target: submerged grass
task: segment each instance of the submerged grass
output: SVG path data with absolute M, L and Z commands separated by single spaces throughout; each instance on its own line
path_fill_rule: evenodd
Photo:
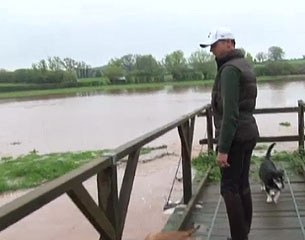
M 282 122 L 278 124 L 281 126 L 287 127 L 291 126 L 291 123 L 290 122 Z
M 34 151 L 26 155 L 20 156 L 16 158 L 10 157 L 2 157 L 0 160 L 0 194 L 4 192 L 36 187 L 48 181 L 52 180 L 65 174 L 72 170 L 77 168 L 86 163 L 106 154 L 110 150 L 101 150 L 99 151 L 69 152 L 63 153 L 55 153 L 40 155 Z M 156 147 L 148 147 L 142 148 L 140 154 L 142 155 L 147 154 L 157 149 L 166 148 L 166 146 L 158 146 Z
M 45 182 L 56 178 L 102 155 L 102 151 L 86 151 L 88 152 L 70 153 L 55 153 L 43 155 L 39 155 L 35 153 L 31 153 L 27 155 L 14 158 L 10 157 L 2 158 L 0 162 L 0 193 L 22 189 L 35 187 Z

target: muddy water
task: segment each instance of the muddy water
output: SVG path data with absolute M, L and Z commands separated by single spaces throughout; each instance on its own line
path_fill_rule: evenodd
M 166 123 L 209 102 L 210 96 L 210 89 L 202 88 L 176 89 L 170 88 L 152 92 L 111 94 L 90 96 L 82 96 L 53 99 L 40 99 L 15 102 L 7 102 L 0 104 L 0 152 L 1 156 L 23 154 L 35 149 L 41 153 L 95 149 L 113 148 Z M 177 131 L 174 130 L 154 142 L 155 145 L 168 144 L 168 152 L 176 152 L 178 156 L 169 156 L 144 164 L 139 164 L 137 171 L 125 228 L 124 239 L 143 239 L 148 232 L 160 230 L 169 217 L 161 212 L 169 192 L 179 158 L 179 143 Z M 76 208 L 67 196 L 63 196 L 48 205 L 0 233 L 0 239 L 12 240 L 21 238 L 34 240 L 43 238 L 48 240 L 63 239 L 97 239 L 97 233 Z M 305 99 L 305 81 L 282 84 L 264 84 L 259 86 L 258 107 L 275 107 L 296 106 L 298 99 Z M 297 114 L 280 114 L 278 115 L 262 115 L 257 117 L 262 136 L 297 134 Z M 204 119 L 197 119 L 194 144 L 194 151 L 198 152 L 202 149 L 198 144 L 198 140 L 206 135 Z M 94 177 L 85 183 L 88 190 L 96 200 L 96 183 Z M 0 200 L 0 206 L 26 192 L 22 191 L 17 193 L 5 195 Z M 172 201 L 179 199 L 182 195 L 180 186 L 177 182 Z M 285 121 L 292 123 L 290 127 L 282 127 L 278 124 Z M 294 148 L 295 144 L 281 144 L 282 148 Z M 122 178 L 124 166 L 120 166 L 118 179 Z
M 211 89 L 203 88 L 174 89 L 170 88 L 152 92 L 111 94 L 80 97 L 71 97 L 56 99 L 22 101 L 18 102 L 8 102 L 0 104 L 0 156 L 22 154 L 27 153 L 34 149 L 41 153 L 98 149 L 113 148 L 162 125 L 209 102 Z M 305 81 L 297 82 L 259 85 L 258 107 L 291 106 L 296 106 L 298 98 L 305 98 Z M 270 125 L 270 116 L 259 117 L 262 126 Z

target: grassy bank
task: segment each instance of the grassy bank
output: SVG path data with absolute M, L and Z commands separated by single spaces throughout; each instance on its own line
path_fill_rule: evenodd
M 0 159 L 0 193 L 22 189 L 32 188 L 40 185 L 45 182 L 52 180 L 82 165 L 100 157 L 109 150 L 101 150 L 99 151 L 69 152 L 63 153 L 56 153 L 40 155 L 34 152 L 16 158 L 10 157 L 4 157 Z M 166 148 L 166 146 L 158 146 L 160 147 L 148 148 L 141 148 L 141 155 L 147 154 L 157 149 Z
M 102 151 L 87 151 L 89 152 L 73 153 L 57 153 L 44 155 L 40 155 L 33 153 L 23 156 L 21 156 L 15 159 L 10 157 L 4 158 L 1 159 L 0 168 L 0 193 L 22 189 L 35 187 L 45 182 L 56 178 L 102 155 Z
M 302 174 L 303 169 L 302 166 L 305 165 L 305 155 L 302 155 L 297 152 L 286 152 L 277 152 L 271 157 L 278 167 L 283 168 L 290 174 Z M 209 166 L 213 167 L 209 176 L 209 180 L 216 182 L 220 180 L 220 173 L 219 168 L 215 162 L 216 156 L 214 155 L 209 155 L 205 153 L 193 159 L 192 163 L 194 167 L 198 172 L 200 174 L 204 174 L 207 170 Z M 261 164 L 262 158 L 255 155 L 253 155 L 251 161 L 251 165 L 250 176 L 252 181 L 256 182 L 259 180 L 258 176 L 258 172 L 260 164 Z
M 160 90 L 167 86 L 176 87 L 191 87 L 193 86 L 208 87 L 212 86 L 214 80 L 199 80 L 197 81 L 168 82 L 156 83 L 130 84 L 116 85 L 106 85 L 98 86 L 65 88 L 57 89 L 40 90 L 24 91 L 19 91 L 0 93 L 0 99 L 9 99 L 37 97 L 48 96 L 73 96 L 76 94 L 84 94 L 109 93 L 114 92 L 137 91 Z M 268 82 L 283 81 L 292 81 L 305 80 L 305 75 L 291 75 L 287 76 L 276 76 L 258 77 L 258 83 Z

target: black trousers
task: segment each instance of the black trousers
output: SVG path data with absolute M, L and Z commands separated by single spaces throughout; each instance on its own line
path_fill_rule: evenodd
M 241 142 L 233 141 L 228 156 L 228 162 L 231 166 L 226 168 L 221 168 L 221 195 L 223 196 L 226 207 L 228 217 L 230 226 L 230 231 L 232 240 L 243 240 L 247 239 L 251 228 L 252 218 L 252 201 L 249 180 L 249 173 L 252 153 L 256 143 L 256 139 L 245 142 Z

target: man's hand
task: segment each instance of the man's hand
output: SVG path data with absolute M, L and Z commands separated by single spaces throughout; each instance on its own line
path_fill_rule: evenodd
M 224 168 L 228 167 L 230 166 L 228 162 L 228 154 L 218 152 L 217 156 L 216 161 L 219 166 L 219 167 Z

